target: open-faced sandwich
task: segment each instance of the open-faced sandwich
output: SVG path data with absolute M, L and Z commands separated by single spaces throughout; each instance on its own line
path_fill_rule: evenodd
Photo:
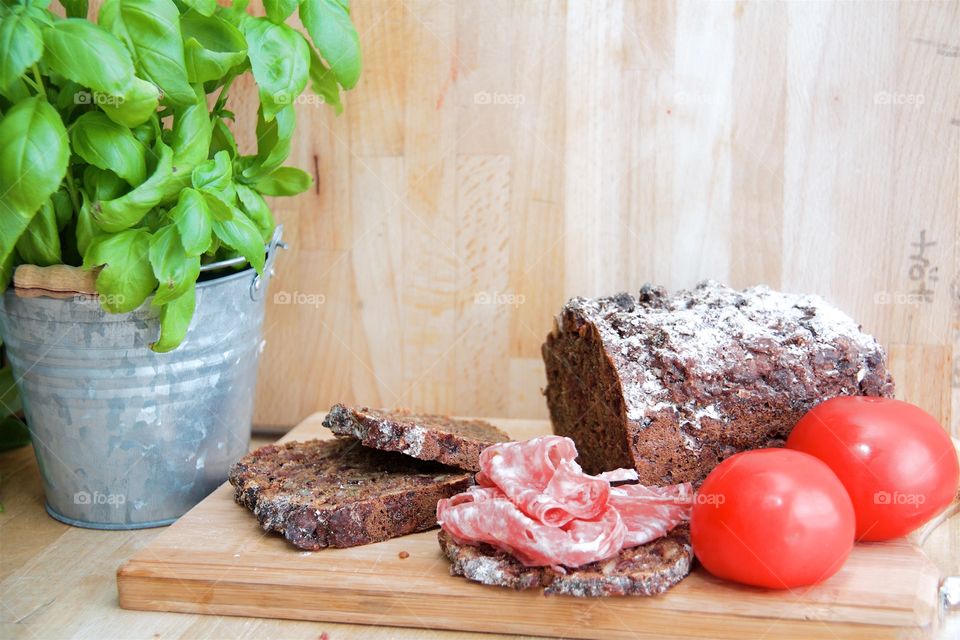
M 622 595 L 649 595 L 660 593 L 680 581 L 689 572 L 693 557 L 686 526 L 694 499 L 691 483 L 651 488 L 636 483 L 637 473 L 632 469 L 619 469 L 590 476 L 575 461 L 577 453 L 573 440 L 559 436 L 542 436 L 523 442 L 510 442 L 493 445 L 482 452 L 475 486 L 437 504 L 437 519 L 441 526 L 440 545 L 452 564 L 452 572 L 480 583 L 520 589 L 544 587 L 545 593 L 581 596 Z

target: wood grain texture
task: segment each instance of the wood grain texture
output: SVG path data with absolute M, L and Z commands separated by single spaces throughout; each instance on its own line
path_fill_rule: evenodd
M 301 552 L 279 536 L 265 534 L 248 511 L 233 502 L 233 488 L 225 484 L 118 570 L 119 602 L 126 609 L 270 617 L 424 628 L 532 634 L 555 637 L 607 638 L 686 637 L 733 638 L 772 634 L 784 638 L 883 637 L 921 637 L 934 635 L 938 570 L 914 544 L 905 540 L 857 545 L 839 574 L 817 586 L 780 592 L 743 587 L 711 577 L 700 568 L 663 596 L 586 599 L 558 597 L 478 585 L 451 575 L 432 531 L 354 548 Z M 524 438 L 550 431 L 548 421 L 494 420 L 514 438 Z M 283 438 L 331 437 L 317 414 Z
M 0 502 L 3 506 L 0 516 L 0 638 L 43 640 L 50 638 L 71 638 L 75 640 L 155 640 L 159 638 L 261 640 L 265 638 L 289 640 L 317 640 L 325 634 L 335 640 L 494 640 L 506 637 L 461 632 L 456 634 L 415 629 L 245 617 L 124 610 L 119 607 L 115 572 L 132 554 L 145 553 L 153 541 L 168 530 L 164 528 L 129 531 L 101 531 L 71 527 L 49 517 L 43 509 L 43 491 L 32 446 L 0 453 Z M 267 444 L 267 440 L 254 438 L 253 447 Z
M 275 202 L 293 248 L 281 257 L 271 296 L 305 294 L 312 302 L 270 305 L 255 424 L 285 429 L 312 412 L 342 401 L 452 413 L 546 417 L 539 350 L 554 315 L 568 297 L 635 290 L 648 281 L 678 289 L 712 277 L 740 287 L 763 283 L 790 291 L 819 293 L 860 321 L 889 347 L 901 397 L 926 407 L 957 435 L 960 412 L 958 199 L 960 2 L 849 3 L 605 0 L 601 2 L 524 1 L 355 0 L 353 10 L 365 52 L 365 71 L 339 119 L 319 103 L 302 103 L 292 162 L 317 174 L 317 191 Z M 252 88 L 242 85 L 234 99 L 239 112 L 250 111 Z M 254 141 L 241 113 L 239 137 L 248 148 Z

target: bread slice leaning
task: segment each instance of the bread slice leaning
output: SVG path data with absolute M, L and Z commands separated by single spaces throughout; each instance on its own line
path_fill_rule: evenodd
M 404 410 L 379 410 L 362 407 L 349 407 L 338 403 L 332 407 L 322 424 L 338 435 L 355 437 L 365 446 L 386 451 L 396 451 L 421 460 L 432 460 L 462 469 L 479 472 L 479 456 L 481 451 L 492 444 L 510 440 L 507 434 L 486 421 L 471 419 L 457 419 L 444 416 L 414 413 Z
M 647 544 L 623 550 L 615 557 L 576 568 L 559 570 L 549 567 L 527 567 L 510 555 L 489 545 L 458 544 L 447 532 L 441 530 L 438 535 L 441 548 L 451 563 L 450 574 L 463 576 L 472 581 L 519 590 L 542 587 L 546 595 L 565 595 L 581 597 L 635 595 L 655 595 L 665 591 L 682 580 L 691 570 L 693 559 L 688 526 L 681 525 L 662 537 Z
M 436 503 L 462 491 L 474 483 L 472 474 L 438 464 L 415 460 L 398 453 L 383 452 L 363 447 L 356 440 L 339 438 L 334 440 L 314 440 L 264 446 L 244 457 L 231 468 L 228 481 L 235 487 L 235 501 L 253 511 L 264 530 L 278 532 L 298 548 L 313 550 L 329 547 L 348 547 L 376 542 L 436 527 Z

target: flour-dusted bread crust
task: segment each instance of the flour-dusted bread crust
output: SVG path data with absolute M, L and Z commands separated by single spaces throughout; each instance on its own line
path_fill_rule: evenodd
M 387 451 L 396 451 L 421 460 L 432 460 L 462 469 L 473 471 L 479 471 L 478 459 L 481 451 L 492 444 L 510 439 L 506 433 L 491 424 L 481 420 L 456 419 L 438 415 L 418 414 L 404 410 L 379 410 L 362 407 L 348 407 L 342 404 L 336 404 L 331 409 L 322 424 L 338 435 L 354 437 L 367 447 Z
M 418 461 L 400 454 L 378 451 L 364 447 L 354 440 L 339 438 L 334 440 L 314 440 L 264 446 L 241 459 L 231 469 L 228 480 L 235 488 L 235 501 L 253 511 L 264 530 L 278 532 L 298 548 L 314 550 L 326 547 L 348 547 L 367 544 L 436 527 L 436 505 L 439 500 L 464 491 L 473 484 L 472 474 L 433 463 Z
M 637 468 L 642 484 L 655 485 L 701 481 L 714 466 L 737 451 L 768 446 L 780 446 L 802 414 L 821 401 L 839 395 L 892 396 L 893 386 L 882 347 L 850 318 L 817 296 L 783 294 L 762 286 L 740 291 L 709 281 L 669 296 L 662 288 L 644 287 L 637 298 L 628 294 L 596 299 L 574 298 L 565 305 L 542 349 L 548 381 L 545 393 L 555 433 L 574 438 L 585 470 L 593 473 L 626 466 Z
M 451 563 L 451 574 L 463 576 L 472 581 L 519 590 L 542 587 L 546 595 L 567 595 L 580 597 L 599 596 L 654 595 L 664 592 L 689 574 L 693 561 L 693 552 L 689 540 L 689 528 L 685 525 L 647 544 L 623 550 L 616 557 L 571 569 L 557 569 L 549 567 L 526 567 L 510 555 L 485 544 L 475 545 L 458 544 L 446 531 L 440 530 L 438 537 L 441 548 Z

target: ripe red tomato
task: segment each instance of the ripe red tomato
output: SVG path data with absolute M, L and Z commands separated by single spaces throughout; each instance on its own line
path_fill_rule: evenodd
M 846 488 L 853 502 L 857 523 L 856 539 L 874 541 L 903 536 L 921 525 L 948 506 L 957 492 L 960 467 L 950 438 L 934 418 L 918 407 L 905 402 L 884 398 L 852 396 L 834 398 L 817 405 L 796 424 L 787 441 L 787 447 L 816 456 L 834 471 Z
M 698 559 L 709 572 L 719 577 L 751 585 L 777 589 L 790 588 L 817 583 L 831 576 L 839 570 L 853 548 L 855 516 L 851 502 L 843 486 L 828 466 L 810 455 L 786 449 L 761 449 L 737 454 L 722 462 L 708 475 L 696 496 L 691 518 L 691 541 Z

